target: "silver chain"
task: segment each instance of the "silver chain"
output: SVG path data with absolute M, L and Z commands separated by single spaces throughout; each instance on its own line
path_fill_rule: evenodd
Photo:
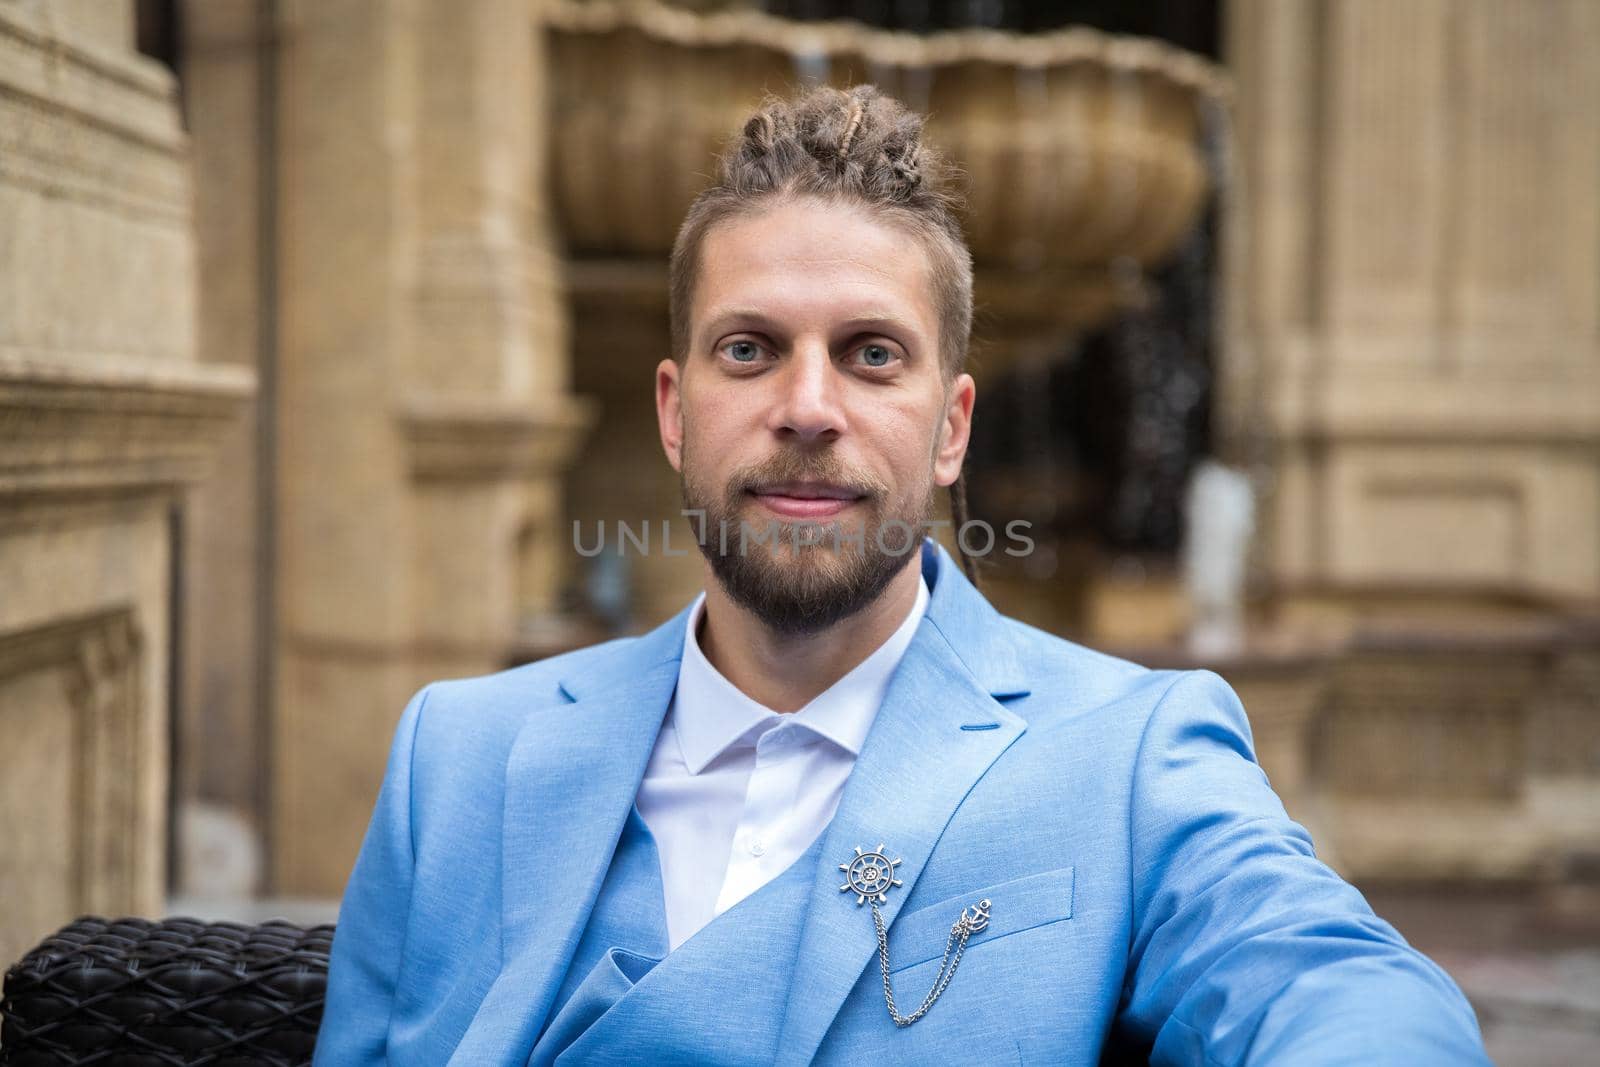
M 990 900 L 985 899 L 964 909 L 952 927 L 945 947 L 938 974 L 933 986 L 919 1008 L 910 1015 L 903 1016 L 898 1011 L 891 985 L 889 955 L 886 927 L 876 901 L 871 906 L 876 929 L 885 1000 L 892 1019 L 898 1027 L 907 1027 L 922 1018 L 943 993 L 954 975 L 970 936 L 984 929 L 989 923 Z

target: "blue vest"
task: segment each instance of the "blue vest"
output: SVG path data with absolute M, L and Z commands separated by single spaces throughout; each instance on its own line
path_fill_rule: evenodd
M 782 1019 L 821 848 L 822 835 L 788 869 L 719 916 L 669 954 L 660 863 L 653 837 L 635 807 L 630 813 L 588 923 L 552 1007 L 550 1021 L 535 1045 L 529 1065 L 604 1062 L 648 1062 L 652 1064 L 745 1064 L 775 1060 L 778 1036 L 774 1021 Z M 703 1008 L 709 977 L 719 988 L 719 1011 L 708 1014 Z M 861 937 L 871 939 L 871 923 L 865 923 Z M 736 983 L 724 984 L 727 975 L 741 976 Z

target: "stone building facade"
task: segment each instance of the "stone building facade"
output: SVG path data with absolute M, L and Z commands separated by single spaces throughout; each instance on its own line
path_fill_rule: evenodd
M 1600 111 L 1600 7 L 1582 0 L 1512 3 L 1232 0 L 1227 9 L 1227 60 L 1235 81 L 1236 167 L 1232 193 L 1225 419 L 1234 455 L 1257 467 L 1266 493 L 1260 559 L 1268 617 L 1278 634 L 1308 634 L 1301 649 L 1326 667 L 1302 672 L 1312 813 L 1346 873 L 1364 877 L 1556 878 L 1600 852 L 1600 691 L 1587 681 L 1598 659 L 1592 617 L 1600 590 Z
M 10 961 L 37 938 L 82 913 L 161 913 L 166 885 L 170 662 L 177 502 L 201 478 L 254 387 L 251 371 L 201 359 L 196 338 L 197 275 L 190 158 L 171 71 L 135 52 L 131 3 L 0 2 L 0 754 L 0 957 Z
M 1330 860 L 1357 877 L 1552 877 L 1600 847 L 1600 640 L 1590 616 L 1600 594 L 1600 55 L 1600 9 L 1585 0 L 1469 4 L 1463 0 L 1230 0 L 1222 6 L 1225 72 L 1149 43 L 1081 35 L 1062 45 L 929 43 L 835 27 L 793 31 L 748 14 L 565 0 L 196 0 L 174 4 L 177 76 L 135 53 L 133 2 L 0 0 L 0 740 L 6 742 L 0 884 L 13 951 L 76 911 L 161 912 L 170 839 L 181 891 L 336 897 L 359 845 L 399 709 L 418 685 L 603 636 L 578 627 L 559 596 L 582 577 L 570 520 L 660 520 L 676 514 L 676 481 L 657 456 L 647 373 L 665 346 L 664 247 L 685 192 L 658 179 L 705 166 L 711 137 L 766 89 L 803 79 L 874 77 L 919 106 L 966 78 L 936 109 L 990 191 L 978 196 L 979 297 L 992 311 L 991 370 L 1117 310 L 1110 262 L 1156 263 L 1208 191 L 1194 145 L 1198 101 L 1229 103 L 1218 448 L 1262 493 L 1253 639 L 1234 656 L 1196 661 L 1168 630 L 1148 660 L 1218 668 L 1245 695 L 1266 769 Z M 633 625 L 652 624 L 694 590 L 694 560 L 654 557 L 630 575 Z M 1123 614 L 1177 619 L 1145 588 Z M 1048 250 L 1018 241 L 1050 203 Z M 1026 616 L 1027 599 L 997 581 L 999 606 Z

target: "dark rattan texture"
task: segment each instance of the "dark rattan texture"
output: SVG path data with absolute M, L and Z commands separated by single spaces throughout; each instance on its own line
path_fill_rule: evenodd
M 323 1008 L 333 925 L 305 928 L 279 919 L 254 926 L 176 918 L 159 921 L 82 917 L 48 938 L 7 971 L 0 1007 L 0 1066 L 27 1067 L 92 1064 L 121 1067 L 309 1065 Z

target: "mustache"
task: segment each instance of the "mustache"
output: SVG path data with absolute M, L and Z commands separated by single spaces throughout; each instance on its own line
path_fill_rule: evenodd
M 880 480 L 865 472 L 852 471 L 829 454 L 808 456 L 782 451 L 753 466 L 737 470 L 729 481 L 730 494 L 736 496 L 770 485 L 797 482 L 820 482 L 835 486 L 869 499 L 879 499 L 887 493 L 887 487 Z

